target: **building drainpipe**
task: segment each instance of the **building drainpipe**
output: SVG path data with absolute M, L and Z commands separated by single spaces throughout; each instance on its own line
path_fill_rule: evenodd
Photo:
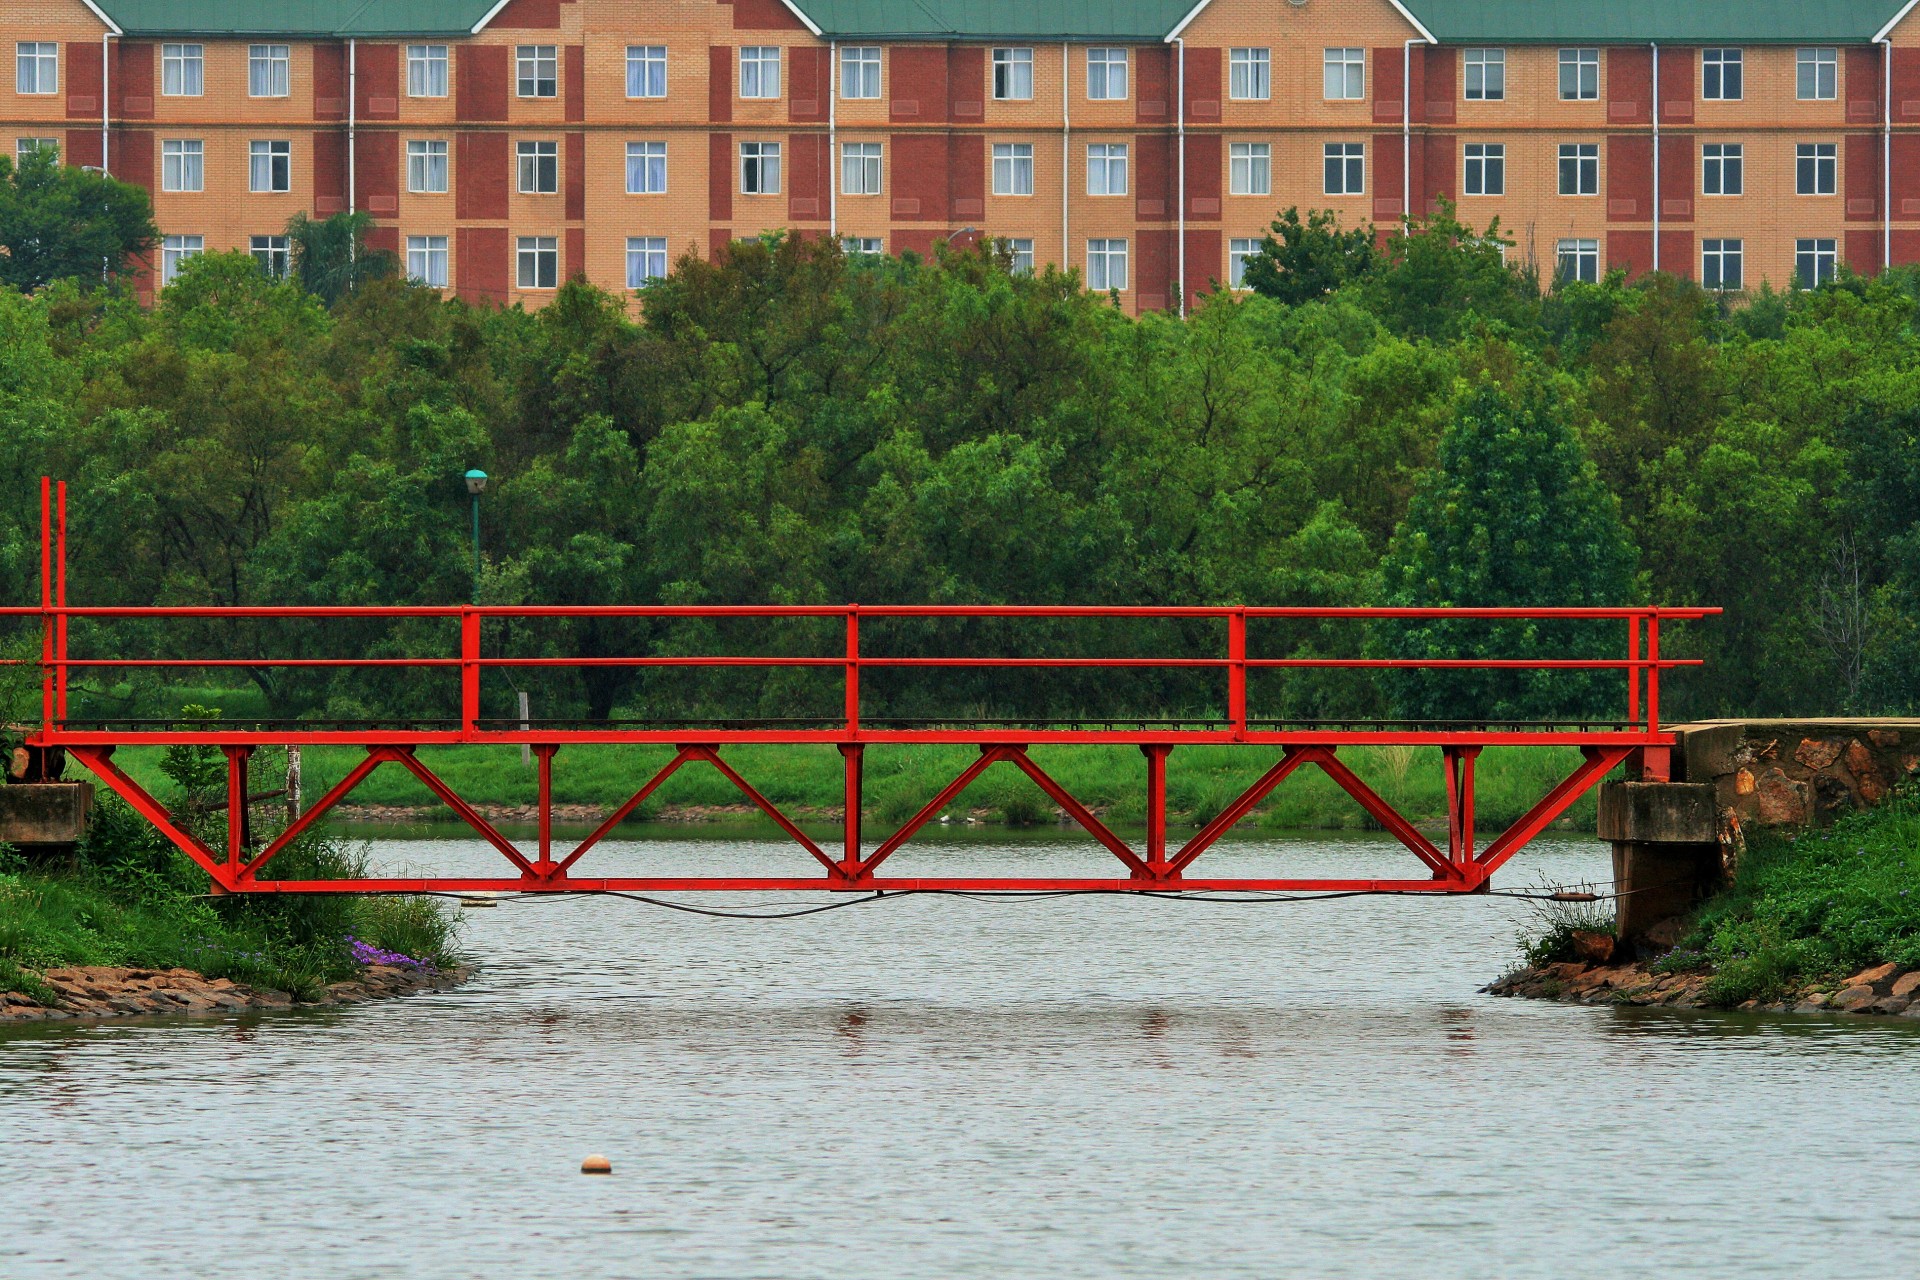
M 1889 34 L 1877 39 L 1883 48 L 1883 153 L 1882 157 L 1883 185 L 1882 197 L 1883 219 L 1882 272 L 1891 268 L 1891 233 L 1892 229 L 1891 192 L 1891 85 L 1893 48 Z
M 1651 105 L 1652 137 L 1652 187 L 1650 196 L 1652 207 L 1652 237 L 1651 270 L 1657 272 L 1661 270 L 1661 183 L 1660 85 L 1660 51 L 1657 43 L 1650 42 L 1652 74 Z
M 833 169 L 836 162 L 837 144 L 837 101 L 840 89 L 840 71 L 837 53 L 837 41 L 829 41 L 829 64 L 829 212 L 830 237 L 837 242 L 837 195 L 838 185 Z
M 1177 291 L 1176 314 L 1184 317 L 1186 313 L 1187 250 L 1185 237 L 1187 213 L 1186 172 L 1185 67 L 1184 37 L 1176 37 L 1178 64 L 1177 87 L 1177 154 L 1178 176 L 1177 188 L 1178 204 L 1177 231 L 1178 239 L 1176 287 Z
M 1063 156 L 1061 220 L 1062 230 L 1062 251 L 1060 265 L 1062 271 L 1071 270 L 1070 229 L 1070 189 L 1072 169 L 1070 139 L 1070 49 L 1068 43 L 1062 42 L 1062 152 Z
M 100 135 L 102 148 L 101 163 L 102 172 L 110 174 L 110 65 L 110 45 L 113 35 L 109 32 L 102 35 L 102 119 Z
M 357 175 L 356 171 L 357 125 L 357 40 L 351 37 L 348 42 L 347 157 L 348 213 L 357 211 Z
M 1414 45 L 1426 42 L 1421 37 L 1414 37 L 1406 40 L 1403 45 L 1402 126 L 1402 158 L 1403 218 L 1402 235 L 1411 234 L 1411 217 L 1412 203 L 1411 178 L 1411 50 Z

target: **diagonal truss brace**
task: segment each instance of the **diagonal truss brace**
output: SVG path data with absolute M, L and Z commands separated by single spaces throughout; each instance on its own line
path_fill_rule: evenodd
M 146 819 L 172 843 L 211 875 L 216 883 L 231 888 L 236 869 L 224 863 L 210 847 L 175 821 L 170 810 L 111 760 L 114 748 L 110 746 L 72 745 L 67 750 Z

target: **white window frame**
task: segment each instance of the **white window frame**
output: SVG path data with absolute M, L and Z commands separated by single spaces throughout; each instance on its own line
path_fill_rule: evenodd
M 57 158 L 60 148 L 60 139 L 56 137 L 17 137 L 15 153 L 16 167 L 30 156 L 41 151 L 52 151 Z
M 628 290 L 642 289 L 654 281 L 667 278 L 670 268 L 668 259 L 667 238 L 663 236 L 627 237 L 626 244 L 626 280 Z
M 161 246 L 161 281 L 162 287 L 172 284 L 186 260 L 204 253 L 204 236 L 187 234 L 163 236 Z
M 1229 144 L 1229 195 L 1271 196 L 1271 143 L 1233 142 Z
M 993 99 L 1001 101 L 1031 101 L 1034 95 L 1034 50 L 1030 47 L 996 47 L 991 50 L 990 83 Z
M 626 193 L 630 195 L 652 195 L 665 194 L 668 189 L 668 144 L 664 141 L 628 141 L 625 146 L 625 171 Z
M 1086 241 L 1087 287 L 1091 290 L 1124 292 L 1128 290 L 1128 240 L 1121 238 L 1093 238 Z
M 1031 237 L 1006 238 L 1003 242 L 1010 257 L 1010 269 L 1012 273 L 1032 275 L 1035 269 L 1034 242 Z
M 163 192 L 191 193 L 204 191 L 204 141 L 199 139 L 162 139 L 161 188 Z
M 633 100 L 666 98 L 668 94 L 667 65 L 667 47 L 663 45 L 631 45 L 626 48 L 625 74 L 626 78 L 626 97 Z
M 1707 238 L 1702 240 L 1702 257 L 1701 280 L 1703 288 L 1719 291 L 1736 291 L 1744 289 L 1744 244 L 1740 238 Z M 1730 262 L 1733 269 L 1733 281 L 1728 283 L 1725 269 Z M 1709 263 L 1713 264 L 1712 282 L 1709 282 Z
M 1323 51 L 1323 99 L 1330 101 L 1358 101 L 1365 99 L 1365 49 L 1353 47 L 1325 47 Z
M 1838 146 L 1833 143 L 1797 143 L 1795 154 L 1796 194 L 1803 196 L 1825 197 L 1837 195 Z
M 1598 238 L 1569 238 L 1556 241 L 1555 283 L 1579 282 L 1598 283 L 1600 269 Z M 1568 265 L 1571 260 L 1573 269 L 1569 272 Z
M 1838 73 L 1837 47 L 1803 47 L 1796 50 L 1796 98 L 1802 101 L 1827 101 L 1837 99 Z
M 1558 55 L 1558 77 L 1559 99 L 1563 101 L 1597 101 L 1599 96 L 1599 49 L 1595 47 L 1559 48 Z
M 430 99 L 447 97 L 449 93 L 449 46 L 444 44 L 416 43 L 406 45 L 407 73 L 407 95 L 412 98 Z
M 161 45 L 161 97 L 204 97 L 204 45 L 199 43 L 178 43 L 168 42 Z
M 262 270 L 270 279 L 285 280 L 291 272 L 291 249 L 289 236 L 281 235 L 254 235 L 249 237 L 249 253 L 260 265 Z
M 742 195 L 779 195 L 781 190 L 781 146 L 779 142 L 744 141 L 739 144 L 740 168 L 740 189 Z M 755 174 L 756 185 L 749 186 L 748 176 L 750 172 Z
M 1796 238 L 1793 283 L 1796 289 L 1814 288 L 1834 278 L 1838 268 L 1837 239 L 1828 237 Z M 1809 281 L 1803 268 L 1810 258 L 1812 263 L 1814 278 Z
M 516 141 L 516 188 L 520 195 L 558 195 L 560 188 L 559 155 L 558 142 L 554 140 L 525 139 Z M 542 185 L 550 172 L 551 186 Z
M 1474 47 L 1463 50 L 1463 96 L 1466 101 L 1503 101 L 1505 97 L 1505 49 L 1501 47 Z
M 1463 149 L 1462 196 L 1505 196 L 1505 145 L 1500 143 L 1466 143 Z
M 1323 145 L 1323 182 L 1324 194 L 1332 196 L 1359 196 L 1365 194 L 1365 144 L 1361 142 L 1331 142 Z
M 845 236 L 841 241 L 842 252 L 849 256 L 883 256 L 885 251 L 883 238 L 878 237 Z
M 883 91 L 882 46 L 850 45 L 841 48 L 840 95 L 845 100 L 880 100 Z
M 1129 145 L 1122 143 L 1089 143 L 1086 147 L 1086 195 L 1091 196 L 1124 196 L 1128 194 L 1128 175 Z
M 515 90 L 517 98 L 534 100 L 558 98 L 559 58 L 557 45 L 526 44 L 515 46 Z
M 1739 101 L 1743 99 L 1744 85 L 1744 68 L 1743 49 L 1736 47 L 1713 47 L 1702 49 L 1702 99 L 1709 101 Z M 1727 92 L 1730 79 L 1733 92 Z
M 1245 271 L 1247 259 L 1260 255 L 1262 242 L 1261 238 L 1231 238 L 1228 243 L 1228 285 L 1232 291 L 1246 292 L 1251 288 L 1245 282 Z
M 282 98 L 291 96 L 291 47 L 286 44 L 249 44 L 248 59 L 248 96 L 252 98 Z
M 1744 144 L 1702 143 L 1702 194 L 1709 196 L 1739 196 L 1744 194 Z
M 291 144 L 289 140 L 269 139 L 254 139 L 248 143 L 249 173 L 249 192 L 257 194 L 283 194 L 291 191 Z
M 841 169 L 841 189 L 844 196 L 876 196 L 882 194 L 883 170 L 883 145 L 877 142 L 847 142 L 842 144 Z
M 420 235 L 406 237 L 405 264 L 408 279 L 416 284 L 436 288 L 447 288 L 449 280 L 449 237 L 442 235 Z
M 1034 149 L 1032 143 L 994 143 L 991 149 L 992 175 L 992 193 L 997 196 L 1030 196 L 1034 194 Z
M 446 194 L 449 190 L 449 145 L 443 139 L 409 139 L 406 144 L 406 171 L 408 192 L 414 194 Z
M 1086 94 L 1089 101 L 1125 101 L 1129 95 L 1128 51 L 1125 47 L 1105 46 L 1091 46 L 1086 51 Z
M 1557 182 L 1558 193 L 1562 196 L 1571 197 L 1597 196 L 1599 192 L 1599 148 L 1597 143 L 1562 143 L 1558 149 Z M 1572 190 L 1568 183 L 1568 162 L 1574 163 Z
M 35 41 L 17 41 L 16 46 L 16 93 L 31 96 L 55 95 L 59 90 L 59 46 L 57 42 Z
M 523 290 L 548 290 L 557 288 L 560 274 L 558 238 L 553 236 L 521 236 L 516 240 L 516 286 Z M 541 271 L 542 266 L 551 265 L 550 273 Z
M 1229 50 L 1229 100 L 1262 101 L 1271 99 L 1271 47 L 1236 47 Z
M 739 53 L 739 97 L 744 100 L 774 100 L 781 96 L 781 50 L 779 46 L 742 46 Z

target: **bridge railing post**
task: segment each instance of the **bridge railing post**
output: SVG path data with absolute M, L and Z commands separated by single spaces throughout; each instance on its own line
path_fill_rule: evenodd
M 1627 692 L 1627 718 L 1629 726 L 1638 725 L 1640 717 L 1641 685 L 1641 617 L 1637 614 L 1628 619 L 1628 648 L 1627 657 L 1629 662 Z
M 850 736 L 858 733 L 860 725 L 860 656 L 859 633 L 859 604 L 849 604 L 846 611 L 844 686 L 844 710 L 846 731 Z
M 1246 637 L 1247 614 L 1244 607 L 1238 607 L 1228 616 L 1228 714 L 1231 732 L 1236 739 L 1243 738 L 1247 728 L 1246 686 L 1247 668 Z
M 480 709 L 481 675 L 481 613 L 473 606 L 463 606 L 460 614 L 461 630 L 461 725 L 463 735 L 477 735 Z
M 40 604 L 42 623 L 41 666 L 42 682 L 42 731 L 50 731 L 54 720 L 55 702 L 53 667 L 55 652 L 55 620 L 53 610 L 53 595 L 51 478 L 43 476 L 41 486 L 41 600 Z

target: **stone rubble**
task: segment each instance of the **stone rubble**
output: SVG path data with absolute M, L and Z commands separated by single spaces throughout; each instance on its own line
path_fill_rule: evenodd
M 49 969 L 39 976 L 60 996 L 57 1006 L 45 1007 L 24 992 L 0 992 L 0 1023 L 64 1019 L 88 1019 L 135 1015 L 223 1014 L 247 1011 L 322 1007 L 451 988 L 471 975 L 469 966 L 441 972 L 400 965 L 369 965 L 357 979 L 332 983 L 318 1000 L 296 1000 L 288 992 L 250 987 L 225 978 L 208 978 L 192 970 L 90 966 Z
M 1707 1008 L 1701 996 L 1713 975 L 1704 972 L 1662 974 L 1652 970 L 1646 962 L 1612 963 L 1573 961 L 1515 970 L 1482 990 L 1488 994 L 1555 1000 L 1572 1003 L 1697 1008 Z M 1920 969 L 1903 972 L 1890 963 L 1864 969 L 1841 982 L 1810 985 L 1781 1002 L 1746 1001 L 1737 1007 L 1741 1010 L 1804 1013 L 1833 1013 L 1920 1018 Z

